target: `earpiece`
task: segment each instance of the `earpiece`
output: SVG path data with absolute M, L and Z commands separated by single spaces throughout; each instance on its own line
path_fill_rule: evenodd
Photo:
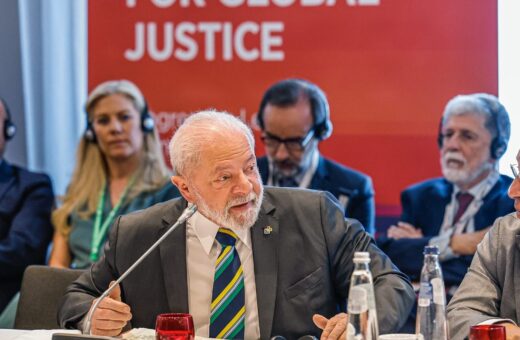
M 506 150 L 509 137 L 505 136 L 505 132 L 501 130 L 500 118 L 509 120 L 507 111 L 496 99 L 496 103 L 492 101 L 493 96 L 489 96 L 484 94 L 474 94 L 473 96 L 479 100 L 487 111 L 491 114 L 492 120 L 496 130 L 496 135 L 491 142 L 490 147 L 490 153 L 492 158 L 496 160 L 500 159 Z M 443 121 L 443 117 L 441 117 L 438 133 L 437 140 L 439 148 L 442 148 L 443 144 L 443 137 L 442 133 Z
M 6 115 L 4 122 L 3 132 L 4 138 L 7 141 L 12 139 L 16 134 L 16 129 L 17 131 L 16 125 L 12 122 L 9 108 L 4 100 L 0 98 L 0 100 L 2 103 L 4 107 Z
M 301 79 L 287 79 L 276 83 L 269 88 L 265 93 L 260 104 L 257 116 L 257 121 L 262 130 L 265 130 L 264 119 L 264 113 L 265 107 L 269 104 L 276 106 L 286 107 L 296 103 L 302 92 L 308 98 L 311 108 L 314 124 L 314 137 L 321 141 L 327 139 L 332 134 L 333 126 L 330 117 L 330 111 L 327 99 L 323 91 L 316 85 L 308 81 Z
M 143 109 L 140 114 L 141 124 L 141 128 L 144 133 L 149 133 L 153 132 L 155 125 L 154 119 L 150 114 L 148 109 L 148 105 L 146 101 L 144 101 L 144 105 Z M 86 119 L 87 117 L 86 128 L 84 134 L 84 138 L 89 142 L 94 143 L 98 142 L 93 128 L 92 123 L 89 119 L 88 111 L 86 113 Z

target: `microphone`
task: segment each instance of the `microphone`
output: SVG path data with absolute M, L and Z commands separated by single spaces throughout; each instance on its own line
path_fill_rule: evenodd
M 91 323 L 94 311 L 95 311 L 102 300 L 109 295 L 111 291 L 131 273 L 157 246 L 162 243 L 165 238 L 170 234 L 181 224 L 185 223 L 197 210 L 197 206 L 191 203 L 189 203 L 186 209 L 182 213 L 175 223 L 138 259 L 106 290 L 103 293 L 96 301 L 89 311 L 83 328 L 83 335 L 73 334 L 57 333 L 52 335 L 52 340 L 65 340 L 88 339 L 92 340 L 115 339 L 111 337 L 101 336 L 91 336 Z

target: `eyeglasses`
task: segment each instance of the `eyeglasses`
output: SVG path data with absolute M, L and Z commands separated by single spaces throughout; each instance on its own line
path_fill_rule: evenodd
M 261 139 L 267 147 L 274 152 L 276 152 L 281 144 L 283 143 L 289 152 L 301 152 L 309 143 L 314 135 L 314 129 L 311 129 L 304 137 L 290 138 L 284 139 L 269 133 L 265 132 Z
M 519 179 L 519 172 L 520 174 L 519 168 L 519 164 L 510 164 L 511 169 L 513 173 L 515 179 Z

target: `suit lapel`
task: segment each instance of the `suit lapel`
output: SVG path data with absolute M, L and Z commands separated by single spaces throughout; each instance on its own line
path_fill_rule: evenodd
M 12 185 L 14 184 L 15 178 L 12 167 L 5 161 L 1 159 L 0 160 L 0 202 L 1 202 L 7 192 Z
M 514 275 L 513 279 L 515 290 L 514 298 L 515 300 L 516 320 L 520 320 L 520 235 L 516 235 L 515 238 L 516 249 L 514 257 Z
M 186 258 L 186 223 L 178 227 L 159 247 L 162 267 L 164 278 L 165 289 L 169 307 L 171 312 L 180 312 L 189 313 Z M 172 213 L 163 218 L 163 227 L 160 234 L 161 236 L 173 224 L 180 215 L 183 209 L 186 205 L 186 201 L 182 200 L 179 203 L 172 206 Z
M 338 185 L 337 180 L 335 182 L 329 173 L 324 158 L 320 155 L 318 165 L 311 181 L 309 188 L 314 190 L 327 191 L 333 194 L 340 202 L 345 209 L 347 208 L 350 198 L 358 194 L 358 189 L 353 189 Z
M 279 231 L 279 227 L 277 219 L 268 213 L 275 209 L 264 197 L 264 203 L 258 219 L 254 226 L 251 229 L 256 287 L 257 300 L 260 331 L 260 338 L 265 339 L 270 338 L 274 314 L 277 287 L 278 261 L 278 255 L 277 251 L 278 247 Z

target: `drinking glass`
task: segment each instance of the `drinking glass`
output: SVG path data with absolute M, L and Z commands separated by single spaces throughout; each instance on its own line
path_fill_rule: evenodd
M 167 313 L 158 315 L 156 321 L 156 340 L 194 340 L 194 328 L 192 316 L 190 314 L 180 313 Z
M 470 333 L 469 340 L 506 340 L 506 334 L 505 327 L 501 325 L 491 324 L 493 325 L 475 325 L 470 328 Z

